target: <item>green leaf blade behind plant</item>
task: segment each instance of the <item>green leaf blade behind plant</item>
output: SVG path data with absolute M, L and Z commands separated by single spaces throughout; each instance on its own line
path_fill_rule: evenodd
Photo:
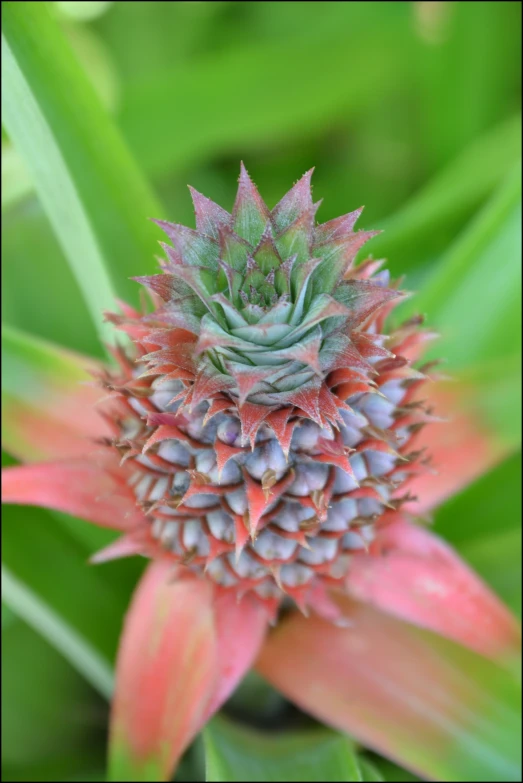
M 350 739 L 327 728 L 320 728 L 289 732 L 261 733 L 237 724 L 222 717 L 215 717 L 204 730 L 206 761 L 206 780 L 211 783 L 242 781 L 360 781 L 372 779 L 364 775 Z
M 3 596 L 8 606 L 19 615 L 64 656 L 103 696 L 108 697 L 112 688 L 112 667 L 117 646 L 121 623 L 130 591 L 129 581 L 123 579 L 121 583 L 107 577 L 102 567 L 88 566 L 88 551 L 52 515 L 42 509 L 4 506 L 2 534 Z
M 137 286 L 127 279 L 132 275 L 155 268 L 154 255 L 156 230 L 146 219 L 161 216 L 161 210 L 115 128 L 101 106 L 87 78 L 76 61 L 55 20 L 51 17 L 45 4 L 9 2 L 3 8 L 3 32 L 2 51 L 3 73 L 3 118 L 10 137 L 22 154 L 62 247 L 87 300 L 92 318 L 105 339 L 113 333 L 102 320 L 103 309 L 115 309 L 115 294 L 137 301 Z

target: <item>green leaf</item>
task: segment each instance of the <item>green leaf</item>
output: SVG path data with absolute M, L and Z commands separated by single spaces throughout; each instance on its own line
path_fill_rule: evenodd
M 1 622 L 2 632 L 11 625 L 16 619 L 16 615 L 8 605 L 2 600 L 1 611 Z
M 149 77 L 131 85 L 123 95 L 122 122 L 126 137 L 144 167 L 153 174 L 180 171 L 190 163 L 223 152 L 275 142 L 279 144 L 290 138 L 316 134 L 342 115 L 355 114 L 370 102 L 378 102 L 405 74 L 409 66 L 410 37 L 402 12 L 388 11 L 387 26 L 374 27 L 373 56 L 368 57 L 368 41 L 364 33 L 369 20 L 368 15 L 353 14 L 337 4 L 342 16 L 325 25 L 320 15 L 314 28 L 308 27 L 299 35 L 289 35 L 276 42 L 248 43 L 219 51 L 186 66 L 159 70 L 154 79 Z M 349 50 L 351 63 L 365 62 L 356 77 L 346 57 Z
M 491 130 L 468 146 L 455 159 L 439 172 L 396 213 L 376 227 L 383 229 L 383 233 L 372 240 L 369 247 L 375 257 L 386 256 L 388 266 L 397 274 L 403 274 L 416 268 L 421 259 L 428 259 L 433 254 L 442 252 L 453 238 L 453 234 L 464 218 L 468 217 L 473 209 L 478 207 L 510 170 L 520 154 L 521 118 L 518 114 Z
M 221 781 L 362 781 L 376 778 L 364 777 L 352 743 L 347 737 L 325 728 L 289 732 L 263 733 L 246 728 L 220 716 L 213 718 L 204 731 L 204 738 L 206 758 L 206 781 L 215 783 Z
M 511 457 L 458 495 L 448 501 L 436 511 L 435 525 L 436 531 L 452 542 L 468 563 L 475 569 L 510 608 L 517 614 L 521 615 L 521 452 Z
M 2 468 L 9 467 L 18 464 L 17 460 L 13 458 L 13 457 L 3 450 L 2 451 Z
M 24 199 L 32 190 L 32 183 L 31 178 L 22 158 L 16 149 L 8 142 L 2 141 L 2 209 L 19 201 Z
M 82 358 L 50 343 L 8 326 L 2 326 L 2 373 L 4 377 L 2 387 L 7 394 L 21 398 L 32 404 L 36 404 L 41 397 L 42 391 L 47 385 L 62 384 L 73 388 L 90 377 L 81 364 Z M 85 365 L 89 367 L 89 362 L 85 359 Z
M 101 356 L 104 352 L 81 292 L 71 270 L 68 266 L 59 244 L 34 193 L 30 198 L 4 211 L 2 215 L 2 320 L 9 325 L 91 356 Z M 27 258 L 37 250 L 38 263 L 31 263 L 29 274 Z M 52 291 L 52 306 L 50 306 L 50 295 Z
M 109 697 L 112 687 L 112 669 L 122 619 L 130 590 L 127 582 L 120 585 L 109 580 L 102 569 L 86 564 L 86 550 L 47 512 L 41 509 L 12 506 L 3 506 L 2 552 L 3 568 L 2 572 L 3 598 L 10 608 L 43 636 L 103 695 Z
M 521 344 L 519 295 L 521 275 L 521 238 L 520 225 L 521 175 L 519 169 L 514 169 L 489 202 L 466 229 L 436 268 L 420 294 L 413 298 L 401 313 L 426 312 L 432 326 L 442 331 L 442 338 L 428 356 L 445 356 L 450 366 L 464 368 L 482 362 L 517 353 Z
M 48 513 L 59 522 L 61 528 L 65 529 L 71 536 L 85 551 L 87 558 L 114 542 L 117 536 L 113 530 L 103 528 L 85 520 L 74 517 L 62 512 L 52 510 Z M 140 561 L 134 558 L 110 561 L 101 568 L 111 570 L 115 566 L 126 569 L 132 577 L 134 582 L 140 573 Z M 132 586 L 131 582 L 128 586 L 130 598 Z
M 397 319 L 419 312 L 426 313 L 429 325 L 442 335 L 424 356 L 425 360 L 443 358 L 452 378 L 459 382 L 453 386 L 461 406 L 495 433 L 507 454 L 514 450 L 521 444 L 520 364 L 521 344 L 521 312 L 520 299 L 521 277 L 521 233 L 520 229 L 521 179 L 519 169 L 513 171 L 463 233 L 438 265 L 420 293 L 398 310 Z M 452 393 L 453 385 L 449 384 L 448 393 Z
M 45 638 L 69 660 L 100 693 L 108 698 L 111 696 L 113 688 L 113 676 L 110 664 L 86 639 L 79 634 L 33 591 L 29 587 L 19 580 L 6 568 L 2 566 L 2 587 L 4 599 L 13 610 Z
M 360 758 L 359 761 L 360 768 L 362 772 L 362 780 L 367 781 L 373 781 L 380 782 L 385 780 L 381 773 L 375 764 L 366 758 Z
M 429 164 L 440 165 L 508 112 L 516 103 L 513 90 L 518 84 L 520 50 L 521 6 L 511 2 L 487 2 L 475 4 L 459 3 L 447 6 L 433 6 L 434 14 L 424 14 L 426 28 L 440 26 L 440 32 L 435 31 L 435 40 L 425 40 L 423 66 L 418 75 L 421 133 Z M 418 6 L 413 13 L 419 18 L 424 12 Z
M 200 783 L 205 780 L 205 755 L 203 737 L 202 733 L 200 733 L 185 752 L 182 757 L 176 769 L 174 780 L 183 783 Z
M 120 91 L 121 87 L 118 73 L 113 62 L 111 54 L 100 37 L 92 27 L 84 24 L 78 24 L 74 23 L 63 23 L 61 27 L 75 55 L 90 81 L 103 106 L 111 115 L 119 104 Z
M 522 535 L 520 527 L 500 533 L 493 532 L 472 541 L 459 548 L 466 560 L 489 584 L 512 610 L 516 614 L 521 617 L 522 591 L 521 559 L 522 543 Z
M 410 783 L 416 781 L 420 781 L 421 779 L 410 772 L 398 766 L 389 760 L 379 757 L 373 756 L 372 759 L 374 764 L 382 775 L 381 780 L 390 781 L 398 781 L 398 783 Z
M 436 532 L 457 546 L 466 546 L 475 540 L 491 533 L 505 533 L 513 530 L 521 524 L 519 510 L 521 499 L 521 453 L 509 458 L 459 494 L 446 502 L 437 511 L 435 521 Z
M 115 293 L 137 301 L 137 286 L 125 278 L 131 275 L 154 270 L 154 237 L 159 235 L 146 218 L 161 216 L 161 211 L 112 123 L 101 107 L 92 87 L 76 61 L 62 33 L 44 3 L 28 2 L 22 3 L 10 2 L 3 5 L 2 72 L 2 105 L 4 122 L 10 138 L 22 154 L 60 243 L 81 287 L 100 334 L 105 338 L 113 333 L 102 320 L 103 309 L 115 309 Z
M 61 12 L 64 16 L 72 18 L 79 21 L 89 21 L 97 18 L 102 15 L 111 7 L 112 3 L 110 0 L 101 0 L 95 1 L 91 0 L 84 2 L 73 2 L 62 0 L 52 3 L 60 13 Z
M 23 621 L 19 620 L 2 635 L 2 779 L 11 781 L 38 780 L 64 780 L 84 770 L 102 766 L 104 753 L 104 745 L 100 730 L 107 710 L 106 704 L 56 650 Z
M 254 719 L 259 726 L 269 727 L 273 721 L 278 719 L 286 705 L 285 698 L 254 670 L 250 670 L 244 677 L 228 701 L 228 707 L 237 715 L 248 721 Z
M 502 355 L 501 336 L 500 337 L 499 350 L 501 355 L 494 359 L 481 363 L 462 372 L 456 371 L 453 375 L 459 383 L 462 402 L 471 409 L 475 408 L 480 421 L 489 425 L 497 434 L 508 452 L 518 449 L 521 444 L 521 357 L 519 350 L 511 355 Z M 507 342 L 515 342 L 519 340 L 519 334 L 507 336 Z

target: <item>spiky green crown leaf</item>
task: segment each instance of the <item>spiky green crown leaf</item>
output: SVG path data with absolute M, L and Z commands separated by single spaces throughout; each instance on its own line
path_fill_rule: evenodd
M 318 205 L 313 203 L 310 183 L 312 171 L 307 172 L 270 212 L 242 164 L 238 191 L 232 214 L 191 188 L 196 216 L 197 231 L 164 221 L 155 221 L 164 229 L 173 245 L 162 243 L 167 255 L 165 274 L 138 279 L 157 293 L 166 302 L 160 317 L 199 336 L 194 353 L 199 359 L 199 372 L 212 380 L 212 391 L 227 391 L 239 400 L 272 406 L 293 404 L 295 395 L 315 389 L 328 372 L 347 365 L 347 358 L 351 353 L 351 332 L 379 307 L 400 294 L 383 286 L 383 280 L 344 279 L 362 245 L 378 232 L 352 231 L 362 209 L 320 225 L 314 225 Z

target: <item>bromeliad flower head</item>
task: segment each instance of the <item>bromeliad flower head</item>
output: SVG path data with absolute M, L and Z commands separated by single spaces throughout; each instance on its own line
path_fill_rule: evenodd
M 122 547 L 152 556 L 167 556 L 240 596 L 247 592 L 275 607 L 288 595 L 302 608 L 311 606 L 329 615 L 326 587 L 345 581 L 352 553 L 370 547 L 376 531 L 406 499 L 404 482 L 424 468 L 424 456 L 413 448 L 413 438 L 430 415 L 416 397 L 426 375 L 411 366 L 427 334 L 419 329 L 420 319 L 412 319 L 388 336 L 384 331 L 385 317 L 403 295 L 377 260 L 354 264 L 357 251 L 378 232 L 354 231 L 361 209 L 319 225 L 314 221 L 318 205 L 313 203 L 308 171 L 270 212 L 243 166 L 232 214 L 192 189 L 197 230 L 157 220 L 172 244 L 163 244 L 167 257 L 161 274 L 137 279 L 152 291 L 157 310 L 145 316 L 125 307 L 122 315 L 108 317 L 134 340 L 135 352 L 116 350 L 120 371 L 102 377 L 113 394 L 104 411 L 115 433 L 108 445 L 119 450 L 137 500 L 146 513 L 149 524 L 129 534 Z
M 484 655 L 502 664 L 520 653 L 520 627 L 509 612 L 451 548 L 427 530 L 405 520 L 406 485 L 413 478 L 425 511 L 493 462 L 491 445 L 463 415 L 452 446 L 440 445 L 438 487 L 425 491 L 426 459 L 415 441 L 420 428 L 433 418 L 419 396 L 430 366 L 414 368 L 427 337 L 416 317 L 386 335 L 385 319 L 402 295 L 376 260 L 355 265 L 355 255 L 373 232 L 353 231 L 360 210 L 316 226 L 308 174 L 269 212 L 244 169 L 232 215 L 194 191 L 197 231 L 161 222 L 170 239 L 163 274 L 140 279 L 151 291 L 156 310 L 146 315 L 122 304 L 122 314 L 108 317 L 129 335 L 135 346 L 113 349 L 120 370 L 94 369 L 106 391 L 79 385 L 94 363 L 38 341 L 30 352 L 16 331 L 7 340 L 23 376 L 37 379 L 20 399 L 5 399 L 10 427 L 4 432 L 9 452 L 30 463 L 3 470 L 3 501 L 53 507 L 125 533 L 93 560 L 140 553 L 153 558 L 137 588 L 125 621 L 119 648 L 110 735 L 112 778 L 169 780 L 177 760 L 203 725 L 221 707 L 251 665 L 302 709 L 431 778 L 478 777 L 478 743 L 494 761 L 488 774 L 499 779 L 498 737 L 514 730 L 510 709 L 478 724 L 474 716 L 492 712 L 502 668 L 485 668 Z M 288 612 L 271 634 L 267 622 L 290 599 L 321 617 Z M 419 633 L 414 624 L 453 640 L 452 646 Z M 464 658 L 456 642 L 481 654 Z M 96 400 L 103 415 L 90 417 Z M 437 456 L 439 443 L 427 440 Z M 96 437 L 104 448 L 92 448 Z

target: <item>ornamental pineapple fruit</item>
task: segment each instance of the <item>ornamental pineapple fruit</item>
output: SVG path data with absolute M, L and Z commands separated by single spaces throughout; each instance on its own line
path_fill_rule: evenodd
M 162 274 L 136 279 L 151 291 L 156 310 L 143 315 L 122 304 L 123 314 L 107 316 L 134 341 L 134 350 L 114 349 L 120 370 L 102 375 L 110 396 L 103 412 L 115 434 L 105 445 L 119 451 L 137 500 L 148 520 L 130 535 L 127 549 L 152 557 L 165 556 L 240 596 L 248 593 L 276 609 L 288 595 L 305 611 L 309 606 L 329 615 L 327 588 L 344 583 L 353 553 L 369 548 L 377 531 L 408 497 L 403 487 L 412 475 L 425 469 L 425 456 L 412 448 L 413 437 L 431 416 L 416 396 L 427 375 L 411 366 L 428 334 L 420 329 L 421 318 L 410 319 L 388 337 L 383 331 L 386 316 L 403 295 L 381 269 L 383 262 L 369 259 L 355 266 L 356 252 L 377 232 L 353 231 L 361 209 L 317 226 L 308 171 L 270 212 L 242 165 L 236 200 L 231 214 L 192 188 L 197 230 L 157 220 L 169 239 Z

